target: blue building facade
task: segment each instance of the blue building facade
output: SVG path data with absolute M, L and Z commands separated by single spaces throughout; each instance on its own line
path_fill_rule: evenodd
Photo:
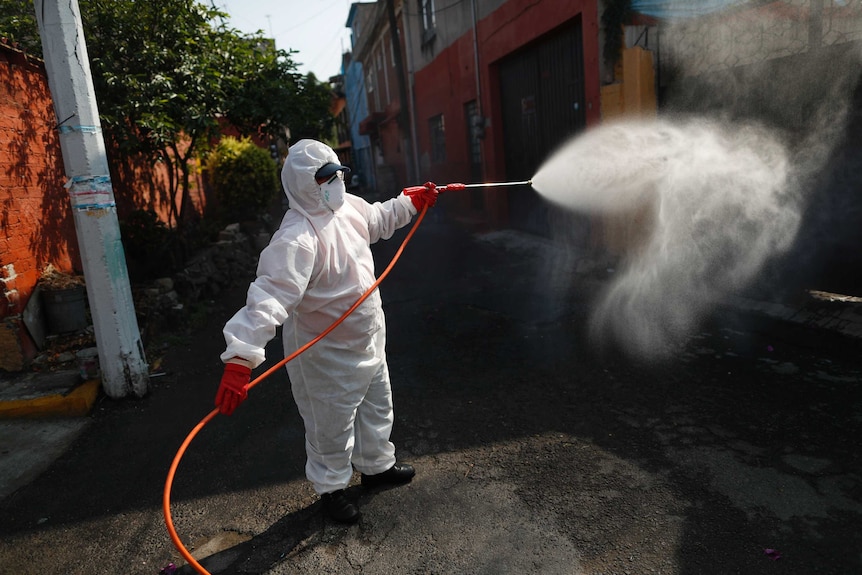
M 351 167 L 357 182 L 363 190 L 375 190 L 374 167 L 371 141 L 368 135 L 360 134 L 360 121 L 368 116 L 368 109 L 362 64 L 351 59 L 342 72 L 344 80 L 344 89 L 347 103 L 351 142 L 352 142 L 354 166 Z
M 365 3 L 355 2 L 351 6 L 345 26 L 351 30 L 351 57 L 342 58 L 342 71 L 347 108 L 347 114 L 352 145 L 354 162 L 353 170 L 361 190 L 365 192 L 374 192 L 377 187 L 372 141 L 368 135 L 360 133 L 360 123 L 369 116 L 369 110 L 365 82 L 365 75 L 361 61 L 355 60 L 352 56 L 356 40 L 369 15 L 373 10 L 376 3 L 372 2 Z

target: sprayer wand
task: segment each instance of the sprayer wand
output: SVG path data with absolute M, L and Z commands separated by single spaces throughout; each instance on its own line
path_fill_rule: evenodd
M 472 184 L 452 183 L 441 186 L 433 186 L 439 193 L 450 191 L 461 191 L 467 188 L 492 187 L 528 185 L 532 185 L 532 180 L 523 180 L 525 181 L 502 182 L 474 183 Z M 433 184 L 429 183 L 424 185 L 405 188 L 403 191 L 406 195 L 411 195 L 430 188 Z
M 532 185 L 532 180 L 523 180 L 525 181 L 501 182 L 489 182 L 485 183 L 463 184 L 448 184 L 444 186 L 448 191 L 450 186 L 461 186 L 464 188 L 491 187 L 509 186 Z

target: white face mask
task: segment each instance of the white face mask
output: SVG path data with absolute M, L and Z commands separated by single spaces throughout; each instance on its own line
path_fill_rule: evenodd
M 321 200 L 323 204 L 334 212 L 340 208 L 344 203 L 346 189 L 341 172 L 338 172 L 337 177 L 334 177 L 325 183 L 320 185 L 321 193 Z

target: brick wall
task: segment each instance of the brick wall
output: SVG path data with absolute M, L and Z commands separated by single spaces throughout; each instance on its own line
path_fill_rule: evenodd
M 36 348 L 23 322 L 22 315 L 44 268 L 50 264 L 61 271 L 79 273 L 82 268 L 72 213 L 67 192 L 64 187 L 65 175 L 52 101 L 43 62 L 0 42 L 0 204 L 2 208 L 0 215 L 0 370 L 20 371 L 36 353 Z M 168 178 L 163 165 L 150 166 L 145 160 L 124 158 L 121 163 L 108 158 L 119 218 L 136 209 L 152 209 L 167 223 L 169 210 Z M 192 197 L 193 211 L 201 214 L 206 204 L 198 169 L 193 182 Z
M 21 369 L 34 347 L 20 318 L 44 266 L 50 263 L 62 271 L 72 271 L 80 266 L 72 214 L 63 184 L 63 168 L 52 103 L 43 65 L 12 48 L 0 44 L 0 202 L 2 209 L 0 216 L 0 335 L 0 369 L 14 370 Z
M 0 46 L 0 201 L 3 207 L 0 219 L 0 266 L 3 270 L 2 285 L 4 298 L 0 303 L 0 318 L 20 313 L 44 266 L 49 263 L 62 270 L 69 271 L 80 266 L 71 211 L 64 186 L 64 174 L 52 103 L 43 65 L 6 46 Z

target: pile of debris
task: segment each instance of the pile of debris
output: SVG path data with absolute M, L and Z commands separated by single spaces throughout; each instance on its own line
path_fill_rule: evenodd
M 228 288 L 247 284 L 253 280 L 260 249 L 269 241 L 270 234 L 259 229 L 252 235 L 242 230 L 239 224 L 231 224 L 219 233 L 218 240 L 193 257 L 182 270 L 170 277 L 160 278 L 145 286 L 135 288 L 135 306 L 142 334 L 150 338 L 167 329 L 188 324 L 190 310 L 200 303 L 204 303 Z
M 53 265 L 49 263 L 42 272 L 38 283 L 43 289 L 56 290 L 63 290 L 85 285 L 83 276 L 69 274 L 57 270 Z
M 84 349 L 92 348 L 96 346 L 93 326 L 91 325 L 76 333 L 53 335 L 49 335 L 45 338 L 43 346 L 39 353 L 30 364 L 31 370 L 40 372 L 76 369 L 78 364 L 77 353 Z
M 252 238 L 242 230 L 239 224 L 231 224 L 219 233 L 218 241 L 205 249 L 190 260 L 184 269 L 174 276 L 176 286 L 186 301 L 198 301 L 203 298 L 210 298 L 216 296 L 225 288 L 248 283 L 256 270 L 258 256 L 260 251 L 258 238 Z M 261 232 L 267 242 L 270 236 Z
M 218 240 L 194 256 L 182 270 L 170 277 L 158 278 L 146 284 L 132 287 L 136 314 L 142 339 L 146 345 L 160 334 L 189 326 L 194 310 L 206 306 L 208 301 L 225 289 L 247 284 L 253 280 L 260 250 L 269 242 L 270 234 L 261 227 L 243 230 L 239 224 L 231 224 L 220 232 Z M 76 352 L 96 346 L 93 324 L 72 333 L 47 335 L 40 352 L 29 365 L 33 371 L 53 371 L 76 368 L 77 362 Z M 63 289 L 83 285 L 83 277 L 61 273 L 48 265 L 39 282 L 44 288 Z

